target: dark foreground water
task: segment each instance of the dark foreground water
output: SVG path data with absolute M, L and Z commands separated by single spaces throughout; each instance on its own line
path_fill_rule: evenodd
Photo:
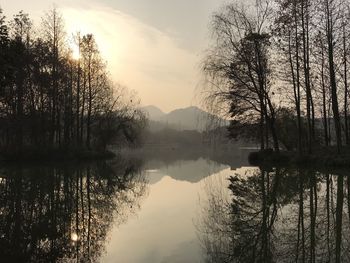
M 347 171 L 322 171 L 282 168 L 260 168 L 248 166 L 245 153 L 239 152 L 229 157 L 223 156 L 202 157 L 198 155 L 177 154 L 148 157 L 131 156 L 106 162 L 46 164 L 40 165 L 13 165 L 0 168 L 0 262 L 119 262 L 123 263 L 208 262 L 350 262 L 350 233 L 349 228 L 350 182 Z

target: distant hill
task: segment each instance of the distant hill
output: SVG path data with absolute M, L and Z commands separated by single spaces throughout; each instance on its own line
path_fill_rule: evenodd
M 201 131 L 205 130 L 212 121 L 225 123 L 225 121 L 220 118 L 200 109 L 199 107 L 193 106 L 181 109 L 177 109 L 168 113 L 163 113 L 160 109 L 155 106 L 146 106 L 141 109 L 148 114 L 150 122 L 150 130 L 158 130 L 164 128 L 172 128 L 178 130 L 196 130 Z
M 163 111 L 157 107 L 152 105 L 148 105 L 141 108 L 143 111 L 147 113 L 150 120 L 154 120 L 154 121 L 158 120 L 163 116 L 166 114 Z

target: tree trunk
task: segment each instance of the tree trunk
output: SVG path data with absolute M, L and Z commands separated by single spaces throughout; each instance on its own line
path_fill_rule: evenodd
M 332 18 L 332 14 L 330 13 L 328 0 L 326 0 L 326 4 L 327 26 L 327 30 L 328 54 L 329 66 L 330 78 L 331 88 L 332 108 L 333 114 L 336 134 L 337 148 L 338 153 L 340 153 L 342 144 L 341 131 L 341 126 L 340 119 L 338 102 L 337 93 L 337 87 L 335 71 L 334 60 L 333 33 Z

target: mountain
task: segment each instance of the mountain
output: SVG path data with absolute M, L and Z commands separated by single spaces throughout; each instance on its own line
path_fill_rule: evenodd
M 165 114 L 162 110 L 157 107 L 152 105 L 148 105 L 141 108 L 142 110 L 148 114 L 148 118 L 151 120 L 155 120 L 155 121 L 160 119 Z
M 154 106 L 149 106 L 141 108 L 148 114 L 150 122 L 151 130 L 158 130 L 166 127 L 171 128 L 178 130 L 195 130 L 202 131 L 206 129 L 211 122 L 225 122 L 225 121 L 216 116 L 204 111 L 199 108 L 195 106 L 179 109 L 174 110 L 166 114 L 161 111 L 161 110 Z
M 168 123 L 176 127 L 176 129 L 181 130 L 202 130 L 206 127 L 207 117 L 209 117 L 209 113 L 206 112 L 202 110 L 197 107 L 192 106 L 192 107 L 185 108 L 181 109 L 177 109 L 168 113 L 160 118 L 160 121 L 164 123 Z

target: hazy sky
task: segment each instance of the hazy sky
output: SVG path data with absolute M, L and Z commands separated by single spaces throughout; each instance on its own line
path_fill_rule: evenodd
M 96 36 L 97 42 L 104 58 L 108 61 L 109 70 L 114 80 L 137 92 L 143 105 L 153 104 L 166 111 L 181 107 L 198 104 L 195 98 L 195 91 L 200 79 L 199 65 L 208 43 L 209 31 L 208 27 L 211 15 L 215 11 L 226 1 L 222 0 L 73 0 L 64 0 L 53 2 L 45 0 L 33 0 L 29 1 L 17 0 L 0 0 L 0 4 L 8 18 L 20 10 L 29 13 L 36 25 L 40 24 L 40 17 L 55 4 L 63 15 L 66 23 L 66 31 L 68 36 L 77 31 L 84 33 L 92 33 Z

